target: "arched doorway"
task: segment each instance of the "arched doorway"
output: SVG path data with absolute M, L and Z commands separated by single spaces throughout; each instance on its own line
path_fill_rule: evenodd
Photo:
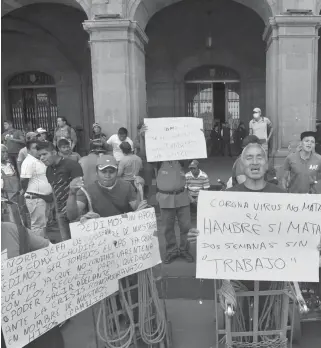
M 204 66 L 192 70 L 185 75 L 185 116 L 198 117 L 203 117 L 205 136 L 209 137 L 215 123 L 220 126 L 227 121 L 232 129 L 236 129 L 238 125 L 240 117 L 240 80 L 239 76 L 234 70 L 220 66 Z
M 88 18 L 81 0 L 53 0 L 49 2 L 42 0 L 31 0 L 26 6 L 26 1 L 19 0 L 15 9 L 8 8 L 2 19 L 2 113 L 13 119 L 16 127 L 35 130 L 37 126 L 46 126 L 47 131 L 55 127 L 57 115 L 66 117 L 69 122 L 76 131 L 78 137 L 79 153 L 85 153 L 89 142 L 91 125 L 93 124 L 93 101 L 91 71 L 91 57 L 88 42 L 88 34 L 83 30 L 82 23 Z
M 25 72 L 16 75 L 8 82 L 8 99 L 9 103 L 10 117 L 13 122 L 14 127 L 18 129 L 30 131 L 42 127 L 50 132 L 55 127 L 57 115 L 57 100 L 55 82 L 53 77 L 43 72 Z

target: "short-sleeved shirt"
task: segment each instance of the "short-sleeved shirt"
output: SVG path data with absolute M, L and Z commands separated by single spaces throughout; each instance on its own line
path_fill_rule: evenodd
M 68 159 L 61 158 L 61 159 L 57 165 L 48 166 L 46 171 L 46 175 L 49 182 L 53 189 L 56 201 L 58 212 L 65 214 L 66 212 L 66 206 L 68 198 L 69 192 L 69 185 L 72 180 L 78 177 L 82 177 L 83 173 L 82 169 L 79 163 Z
M 123 180 L 128 181 L 133 181 L 136 175 L 137 176 L 138 175 L 143 166 L 142 163 L 142 159 L 136 155 L 132 154 L 131 154 L 124 156 L 120 161 L 118 167 L 118 174 Z
M 102 217 L 107 217 L 121 214 L 126 213 L 132 211 L 132 209 L 128 203 L 138 200 L 133 186 L 130 183 L 118 178 L 117 181 L 114 187 L 110 189 L 106 188 L 102 186 L 96 181 L 92 183 L 85 187 L 85 189 L 89 195 L 91 199 L 92 203 L 93 211 L 98 214 Z M 86 206 L 88 211 L 88 204 L 86 196 L 81 189 L 77 194 L 77 201 L 83 202 Z
M 248 188 L 244 184 L 239 184 L 232 187 L 226 190 L 226 191 L 245 192 L 256 192 L 275 193 L 285 193 L 285 191 L 281 188 L 276 185 L 267 182 L 264 188 L 260 190 L 252 190 Z
M 256 136 L 260 139 L 263 140 L 267 140 L 268 136 L 268 128 L 273 126 L 272 125 L 271 121 L 268 118 L 264 117 L 262 117 L 257 121 L 253 119 L 250 121 L 249 126 L 250 130 L 252 130 L 252 134 Z
M 289 193 L 309 193 L 310 185 L 317 181 L 320 176 L 321 172 L 321 155 L 314 153 L 312 153 L 309 159 L 305 160 L 301 158 L 300 150 L 296 152 L 291 154 L 285 159 L 284 167 L 284 171 L 290 172 Z
M 34 193 L 42 195 L 48 195 L 52 193 L 52 189 L 47 179 L 46 174 L 47 169 L 43 162 L 32 156 L 33 155 L 28 154 L 26 158 L 23 162 L 21 168 L 21 173 L 20 177 L 23 179 L 29 179 L 27 191 L 29 193 Z
M 26 147 L 22 148 L 19 152 L 17 159 L 17 162 L 21 163 L 25 160 L 28 155 L 28 151 Z
M 114 134 L 107 140 L 107 144 L 112 146 L 113 150 L 113 155 L 118 162 L 125 156 L 119 146 L 123 142 L 119 139 L 118 134 Z M 133 151 L 134 149 L 134 145 L 132 140 L 128 137 L 124 140 L 124 142 L 128 142 L 131 146 Z
M 210 184 L 209 179 L 206 173 L 200 170 L 199 174 L 196 178 L 191 172 L 186 173 L 185 177 L 186 179 L 186 187 L 191 195 L 191 196 L 196 197 L 198 197 L 200 189 L 201 190 L 206 190 L 210 188 Z
M 24 147 L 25 145 L 20 143 L 14 142 L 16 141 L 11 141 L 10 138 L 13 139 L 19 139 L 24 136 L 23 132 L 19 130 L 13 128 L 9 130 L 2 133 L 2 142 L 7 146 L 8 150 L 8 154 L 12 154 L 16 155 L 19 153 L 20 149 Z M 11 136 L 8 138 L 6 138 L 7 135 Z
M 156 198 L 159 204 L 160 208 L 177 208 L 190 205 L 190 200 L 186 189 L 185 188 L 186 181 L 185 174 L 179 161 L 164 161 L 161 165 L 158 172 L 156 180 L 157 184 L 157 188 L 161 191 L 157 193 Z M 170 192 L 180 192 L 176 194 L 170 194 Z
M 63 155 L 62 153 L 59 153 L 60 156 L 66 159 L 68 159 L 72 160 L 76 162 L 80 162 L 79 161 L 81 157 L 77 152 L 71 152 L 71 153 L 67 155 Z

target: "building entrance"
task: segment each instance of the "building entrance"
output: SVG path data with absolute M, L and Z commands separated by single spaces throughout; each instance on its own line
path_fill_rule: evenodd
M 204 129 L 207 139 L 215 124 L 221 127 L 224 122 L 228 122 L 232 130 L 238 126 L 240 118 L 240 82 L 236 73 L 229 69 L 224 68 L 202 67 L 194 70 L 188 73 L 185 78 L 185 95 L 186 115 L 192 117 L 202 117 L 204 121 Z

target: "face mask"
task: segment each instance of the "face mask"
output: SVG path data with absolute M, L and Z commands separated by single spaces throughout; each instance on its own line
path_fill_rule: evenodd
M 260 117 L 260 114 L 258 113 L 254 113 L 253 116 L 256 120 L 257 119 Z

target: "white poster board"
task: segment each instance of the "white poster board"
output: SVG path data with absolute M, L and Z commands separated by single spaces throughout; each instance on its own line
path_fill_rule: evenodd
M 155 162 L 177 160 L 207 158 L 206 142 L 203 130 L 203 119 L 192 117 L 178 117 L 176 118 L 145 118 L 144 122 L 148 129 L 145 135 L 146 147 L 147 162 Z
M 104 218 L 92 219 L 88 220 L 83 224 L 79 222 L 70 224 L 71 238 L 78 238 L 95 233 L 106 233 L 112 237 L 113 246 L 118 251 L 113 256 L 112 260 L 119 265 L 117 272 L 119 279 L 146 269 L 153 267 L 162 262 L 160 255 L 158 238 L 156 234 L 157 230 L 157 225 L 156 216 L 154 208 L 150 208 L 135 212 Z
M 286 281 L 319 282 L 319 253 L 317 248 L 321 235 L 321 195 L 309 195 L 270 193 L 253 193 L 220 191 L 216 192 L 201 191 L 198 201 L 197 227 L 200 232 L 197 242 L 197 267 L 196 274 L 197 278 L 210 279 L 222 279 L 272 281 Z

